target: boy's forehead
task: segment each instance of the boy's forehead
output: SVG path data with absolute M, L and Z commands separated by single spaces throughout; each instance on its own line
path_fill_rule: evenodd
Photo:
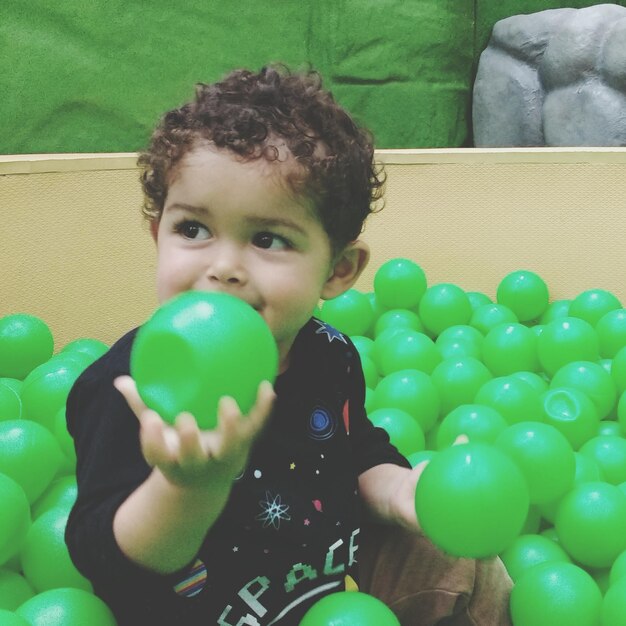
M 304 166 L 298 163 L 284 143 L 280 147 L 280 158 L 272 160 L 262 157 L 255 159 L 245 159 L 224 148 L 219 148 L 207 141 L 195 146 L 181 158 L 177 171 L 170 180 L 165 209 L 173 203 L 177 205 L 182 191 L 183 196 L 195 195 L 194 188 L 201 194 L 206 187 L 200 182 L 203 177 L 198 178 L 194 170 L 206 167 L 220 166 L 226 157 L 229 169 L 233 164 L 255 174 L 252 179 L 261 180 L 263 185 L 279 203 L 271 208 L 276 210 L 288 208 L 290 213 L 302 211 L 317 222 L 321 221 L 314 202 L 304 191 L 303 183 L 307 174 Z M 218 177 L 218 187 L 230 195 L 231 189 L 236 194 L 241 190 L 236 186 L 229 186 L 228 178 Z M 248 179 L 246 174 L 242 184 L 246 185 Z
M 227 148 L 218 147 L 212 142 L 205 140 L 195 145 L 181 158 L 179 166 L 186 166 L 196 167 L 205 165 L 215 156 L 220 159 L 224 157 L 246 168 L 255 169 L 262 172 L 264 176 L 281 177 L 285 178 L 299 173 L 304 174 L 304 168 L 293 155 L 283 140 L 276 144 L 269 142 L 266 145 L 271 154 L 271 158 L 260 156 L 256 158 L 248 158 L 239 155 Z

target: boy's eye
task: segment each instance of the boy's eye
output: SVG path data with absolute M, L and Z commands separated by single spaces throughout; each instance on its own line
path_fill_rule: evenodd
M 210 232 L 205 226 L 198 222 L 194 221 L 185 220 L 175 226 L 175 231 L 188 239 L 207 240 L 210 236 Z
M 289 242 L 284 238 L 276 234 L 268 232 L 260 232 L 255 235 L 253 239 L 253 244 L 258 247 L 263 249 L 280 250 L 284 250 L 290 246 Z

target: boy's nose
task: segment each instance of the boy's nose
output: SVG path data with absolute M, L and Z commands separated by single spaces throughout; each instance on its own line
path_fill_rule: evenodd
M 236 284 L 241 284 L 245 283 L 247 274 L 243 260 L 240 252 L 229 246 L 222 246 L 220 250 L 216 250 L 207 268 L 207 278 L 213 283 Z

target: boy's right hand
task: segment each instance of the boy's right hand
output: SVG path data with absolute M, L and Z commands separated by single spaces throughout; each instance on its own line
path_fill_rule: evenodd
M 219 400 L 217 428 L 201 432 L 194 417 L 189 413 L 180 413 L 172 426 L 167 424 L 157 413 L 146 406 L 140 397 L 134 380 L 129 376 L 120 376 L 114 380 L 114 386 L 124 397 L 140 422 L 140 441 L 143 454 L 148 464 L 158 469 L 168 481 L 179 486 L 200 487 L 213 481 L 221 475 L 224 480 L 231 481 L 243 470 L 252 444 L 264 426 L 271 412 L 275 396 L 271 383 L 264 381 L 259 386 L 255 405 L 246 417 L 242 414 L 236 401 L 232 397 L 224 396 Z

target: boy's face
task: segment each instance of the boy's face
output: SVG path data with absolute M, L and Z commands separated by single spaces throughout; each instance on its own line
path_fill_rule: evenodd
M 268 162 L 264 159 L 240 163 L 229 152 L 204 145 L 188 153 L 180 162 L 170 185 L 160 221 L 152 226 L 157 245 L 157 289 L 159 301 L 163 302 L 180 293 L 192 289 L 227 292 L 246 301 L 262 314 L 277 341 L 282 369 L 286 367 L 289 350 L 297 333 L 310 317 L 320 298 L 334 298 L 352 285 L 367 262 L 368 250 L 363 242 L 355 242 L 333 259 L 329 237 L 314 212 L 289 192 L 282 176 L 286 168 L 295 167 L 290 157 L 281 162 Z

